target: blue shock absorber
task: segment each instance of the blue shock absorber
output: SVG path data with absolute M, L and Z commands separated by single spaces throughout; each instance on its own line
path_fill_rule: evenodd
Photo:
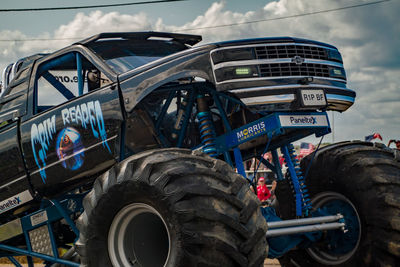
M 294 191 L 294 195 L 296 202 L 296 216 L 308 215 L 312 207 L 305 181 L 300 168 L 298 160 L 296 156 L 294 145 L 290 144 L 281 148 L 290 176 L 291 181 Z
M 199 126 L 200 136 L 202 143 L 203 148 L 202 148 L 205 153 L 212 157 L 217 157 L 216 140 L 216 135 L 212 119 L 212 115 L 210 111 L 208 106 L 207 99 L 204 95 L 198 95 L 197 100 L 198 107 L 198 111 L 197 118 L 199 122 Z

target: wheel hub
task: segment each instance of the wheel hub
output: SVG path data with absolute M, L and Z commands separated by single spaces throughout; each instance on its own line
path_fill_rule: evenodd
M 133 203 L 121 209 L 114 218 L 109 230 L 108 239 L 108 252 L 113 266 L 123 267 L 142 266 L 140 267 L 164 266 L 168 260 L 170 252 L 170 235 L 165 222 L 159 212 L 149 205 L 142 203 Z
M 326 232 L 324 241 L 322 243 L 306 249 L 310 256 L 320 263 L 327 265 L 338 265 L 344 263 L 352 257 L 358 248 L 361 236 L 361 224 L 359 216 L 355 207 L 351 201 L 341 194 L 334 192 L 324 192 L 315 196 L 312 201 L 314 209 L 319 209 L 321 212 L 329 214 L 342 214 L 346 227 L 344 230 L 332 230 Z

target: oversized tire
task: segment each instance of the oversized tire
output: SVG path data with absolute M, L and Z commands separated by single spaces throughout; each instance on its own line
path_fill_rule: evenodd
M 317 152 L 311 164 L 306 182 L 313 200 L 314 208 L 323 208 L 335 209 L 344 215 L 349 232 L 345 233 L 340 230 L 325 232 L 325 241 L 315 244 L 310 248 L 291 251 L 279 259 L 283 266 L 399 266 L 400 260 L 400 159 L 398 152 L 386 148 L 380 145 L 378 147 L 371 143 L 353 141 L 335 144 L 324 148 Z M 304 173 L 311 162 L 312 154 L 303 160 L 301 164 Z
M 81 233 L 75 246 L 81 258 L 82 266 L 98 267 L 105 266 L 113 266 L 117 267 L 134 266 L 150 267 L 157 266 L 177 267 L 190 266 L 262 266 L 266 253 L 267 246 L 265 236 L 267 225 L 261 214 L 258 201 L 249 189 L 247 181 L 233 171 L 231 167 L 222 161 L 211 158 L 203 154 L 181 149 L 162 149 L 144 152 L 131 157 L 111 169 L 96 180 L 92 190 L 84 199 L 84 211 L 76 223 Z

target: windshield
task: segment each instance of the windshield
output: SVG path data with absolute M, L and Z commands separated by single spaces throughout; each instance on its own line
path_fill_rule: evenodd
M 172 41 L 146 40 L 133 40 L 120 39 L 116 40 L 105 40 L 94 42 L 88 46 L 97 54 L 114 70 L 119 74 L 141 66 L 158 59 L 183 50 L 187 48 L 186 46 L 180 43 Z

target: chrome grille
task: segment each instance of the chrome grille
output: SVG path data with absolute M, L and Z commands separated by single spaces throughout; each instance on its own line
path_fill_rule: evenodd
M 258 59 L 265 59 L 288 58 L 292 58 L 296 56 L 299 56 L 303 58 L 313 59 L 328 60 L 328 54 L 326 49 L 319 47 L 310 46 L 296 45 L 274 45 L 270 46 L 263 46 L 255 47 L 256 57 Z
M 327 65 L 308 63 L 304 63 L 301 65 L 297 65 L 294 63 L 278 63 L 274 64 L 265 64 L 259 65 L 261 77 L 271 77 L 294 76 L 305 76 L 326 77 L 330 77 L 329 70 Z

